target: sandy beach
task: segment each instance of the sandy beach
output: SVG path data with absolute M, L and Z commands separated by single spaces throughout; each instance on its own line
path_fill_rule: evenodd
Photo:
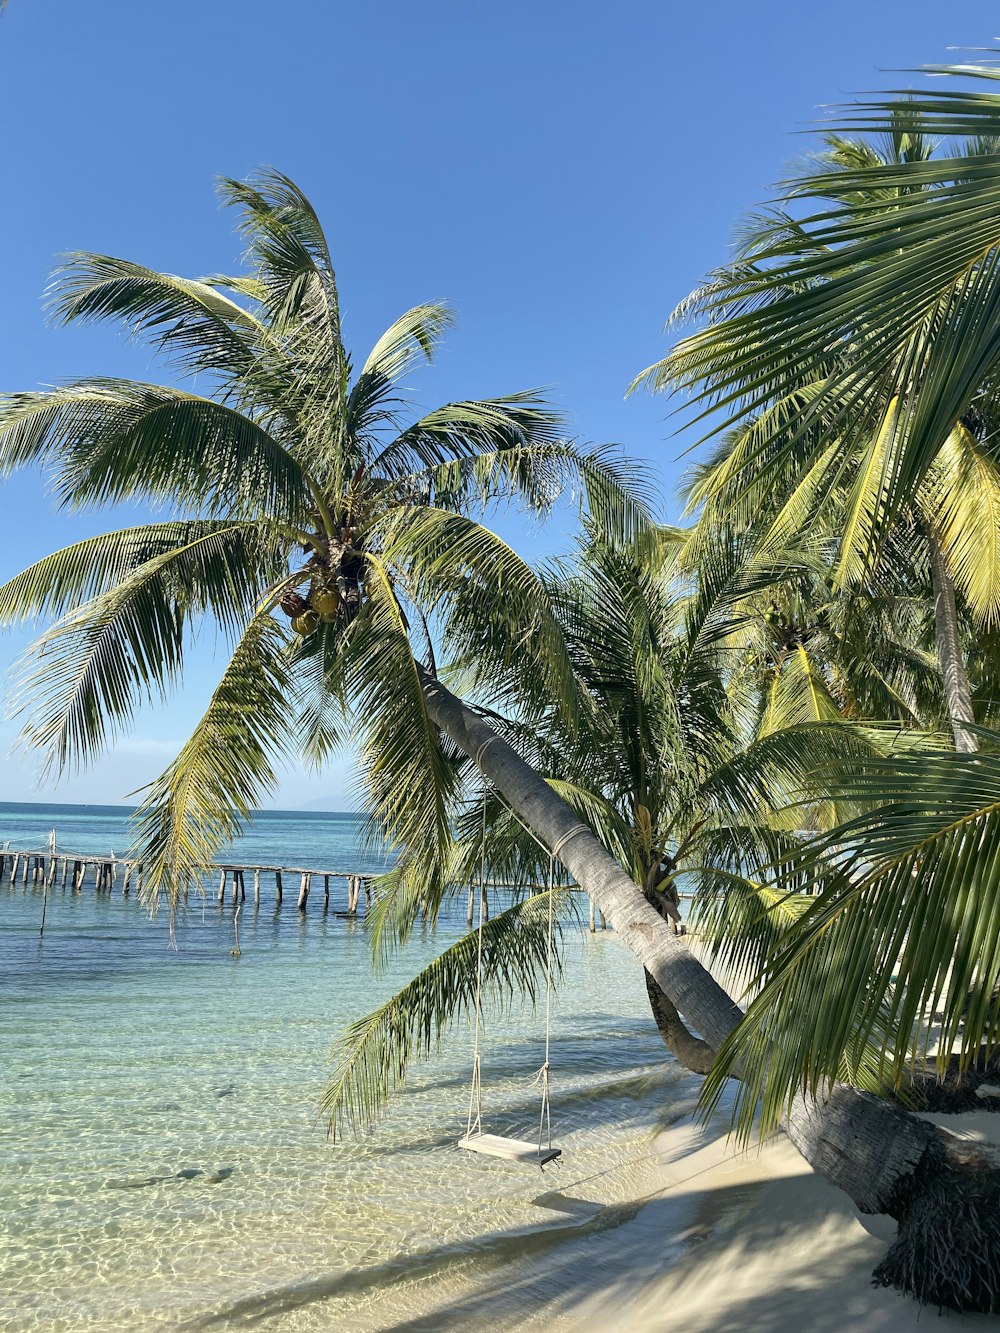
M 380 1327 L 402 1333 L 466 1329 L 578 1330 L 582 1333 L 661 1333 L 682 1329 L 689 1333 L 822 1333 L 856 1329 L 871 1333 L 908 1333 L 926 1328 L 1000 1330 L 1000 1317 L 945 1313 L 938 1324 L 938 1312 L 871 1283 L 871 1273 L 896 1231 L 890 1217 L 861 1217 L 846 1197 L 815 1174 L 782 1134 L 760 1150 L 736 1151 L 719 1118 L 704 1127 L 687 1118 L 656 1136 L 659 1188 L 632 1207 L 588 1211 L 586 1193 L 567 1186 L 541 1194 L 536 1203 L 563 1211 L 569 1228 L 522 1239 L 504 1258 L 492 1244 L 489 1263 L 473 1273 L 450 1274 L 448 1299 L 394 1321 L 382 1304 Z M 987 1112 L 933 1118 L 954 1132 L 986 1141 L 1000 1138 L 1000 1117 Z

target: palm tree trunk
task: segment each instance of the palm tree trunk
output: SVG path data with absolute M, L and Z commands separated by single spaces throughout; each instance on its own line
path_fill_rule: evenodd
M 941 547 L 933 528 L 928 527 L 927 536 L 930 558 L 935 609 L 935 638 L 947 709 L 953 732 L 956 751 L 970 753 L 979 750 L 978 738 L 962 724 L 975 723 L 971 687 L 959 638 L 957 612 L 954 585 L 946 566 Z
M 703 1075 L 709 1073 L 715 1058 L 715 1052 L 708 1044 L 689 1031 L 669 997 L 648 970 L 644 970 L 646 989 L 652 1015 L 662 1039 L 677 1061 L 690 1071 Z
M 799 1096 L 789 1109 L 785 1126 L 793 1143 L 817 1171 L 846 1192 L 864 1213 L 889 1213 L 900 1222 L 900 1236 L 877 1273 L 878 1279 L 916 1294 L 921 1300 L 967 1309 L 1000 1310 L 1000 1258 L 1000 1170 L 955 1137 L 879 1099 L 839 1085 L 821 1101 Z M 478 766 L 519 816 L 537 834 L 606 915 L 620 937 L 680 1013 L 693 1023 L 711 1047 L 717 1050 L 741 1020 L 742 1011 L 660 917 L 639 888 L 545 781 L 471 709 L 427 673 L 421 675 L 429 716 Z M 975 1217 L 964 1229 L 953 1226 L 955 1209 L 967 1206 L 971 1198 Z

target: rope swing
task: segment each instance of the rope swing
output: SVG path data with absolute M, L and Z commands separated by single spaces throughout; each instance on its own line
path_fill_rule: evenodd
M 549 855 L 548 904 L 546 947 L 546 985 L 544 1061 L 531 1083 L 541 1089 L 541 1105 L 537 1145 L 525 1140 L 484 1133 L 482 1127 L 482 1086 L 480 1044 L 482 1025 L 484 899 L 486 891 L 486 789 L 484 785 L 480 865 L 479 912 L 477 931 L 477 967 L 474 1014 L 473 1067 L 466 1135 L 459 1142 L 459 1148 L 541 1167 L 561 1156 L 561 1149 L 553 1148 L 551 1139 L 550 1052 L 551 1036 L 555 866 L 556 854 L 566 840 L 578 830 L 572 830 Z M 483 751 L 492 742 L 487 740 L 476 755 L 477 764 Z

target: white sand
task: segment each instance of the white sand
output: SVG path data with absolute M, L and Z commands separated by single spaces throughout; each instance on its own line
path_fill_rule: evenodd
M 588 1296 L 572 1325 L 582 1331 L 726 1330 L 754 1333 L 856 1329 L 884 1333 L 908 1333 L 919 1328 L 1000 1330 L 1000 1317 L 948 1315 L 938 1323 L 936 1310 L 925 1310 L 891 1290 L 873 1287 L 870 1276 L 897 1230 L 891 1217 L 861 1217 L 846 1196 L 814 1173 L 783 1135 L 759 1152 L 737 1156 L 722 1137 L 684 1153 L 683 1130 L 671 1130 L 657 1144 L 673 1162 L 667 1169 L 677 1177 L 662 1197 L 676 1201 L 683 1192 L 698 1191 L 697 1214 L 688 1234 L 689 1253 L 661 1273 L 631 1283 L 627 1274 Z M 622 1256 L 663 1245 L 655 1201 L 614 1234 Z M 934 1118 L 953 1131 L 987 1141 L 1000 1133 L 1000 1116 L 984 1113 Z
M 870 1275 L 896 1231 L 890 1218 L 861 1218 L 845 1195 L 814 1174 L 783 1135 L 760 1150 L 738 1153 L 722 1131 L 721 1120 L 703 1129 L 685 1119 L 658 1136 L 655 1146 L 660 1159 L 658 1187 L 637 1210 L 587 1210 L 585 1192 L 559 1181 L 564 1217 L 575 1204 L 580 1220 L 576 1230 L 536 1234 L 498 1265 L 491 1263 L 440 1288 L 432 1309 L 421 1299 L 387 1319 L 384 1305 L 377 1327 L 410 1333 L 420 1330 L 578 1330 L 582 1333 L 709 1333 L 821 1333 L 856 1329 L 871 1333 L 948 1332 L 953 1329 L 1000 1330 L 1000 1316 L 938 1315 L 891 1290 L 872 1287 Z M 995 1142 L 1000 1134 L 1000 1115 L 984 1113 L 933 1118 L 954 1131 Z

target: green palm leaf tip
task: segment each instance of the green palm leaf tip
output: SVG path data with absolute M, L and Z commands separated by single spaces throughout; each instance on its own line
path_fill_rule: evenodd
M 1000 871 L 1000 760 L 993 751 L 975 756 L 927 753 L 867 763 L 863 768 L 834 768 L 829 778 L 831 793 L 868 808 L 818 841 L 802 866 L 825 890 L 771 952 L 765 972 L 766 984 L 723 1052 L 706 1088 L 707 1099 L 717 1101 L 727 1073 L 739 1061 L 742 1085 L 737 1126 L 744 1137 L 751 1132 L 757 1114 L 764 1129 L 776 1123 L 797 1091 L 820 1092 L 840 1076 L 866 1087 L 872 1071 L 871 1051 L 880 1051 L 877 1082 L 905 1086 L 906 1071 L 926 1060 L 930 1049 L 942 1069 L 955 1051 L 963 1068 L 1000 1043 L 997 985 L 1000 974 L 1000 919 L 995 882 Z M 980 732 L 991 748 L 1000 740 L 996 732 Z
M 371 1125 L 383 1112 L 393 1092 L 403 1085 L 413 1058 L 427 1055 L 439 1045 L 444 1030 L 463 1016 L 474 1014 L 477 983 L 478 936 L 474 930 L 452 945 L 377 1010 L 350 1027 L 335 1047 L 335 1070 L 321 1100 L 332 1135 L 350 1126 L 360 1130 Z M 491 1011 L 510 1009 L 516 995 L 534 1005 L 544 985 L 548 954 L 549 892 L 530 896 L 482 925 L 482 980 L 484 1001 Z M 556 981 L 561 971 L 558 925 L 553 936 L 552 967 Z M 564 890 L 556 890 L 556 911 Z
M 177 682 L 193 623 L 207 616 L 236 653 L 189 747 L 149 790 L 140 815 L 138 857 L 153 867 L 151 894 L 176 893 L 211 860 L 274 781 L 275 762 L 293 752 L 320 766 L 352 735 L 360 741 L 374 824 L 390 845 L 405 852 L 422 847 L 433 865 L 443 865 L 451 842 L 447 818 L 457 793 L 456 762 L 429 723 L 422 695 L 433 653 L 428 624 L 460 649 L 478 647 L 479 621 L 494 614 L 485 661 L 520 662 L 536 688 L 572 693 L 572 671 L 541 582 L 476 519 L 492 506 L 516 503 L 543 516 L 567 490 L 619 537 L 643 531 L 651 509 L 635 471 L 612 452 L 570 444 L 560 417 L 534 391 L 446 405 L 412 421 L 399 382 L 430 358 L 453 317 L 433 302 L 406 311 L 379 339 L 356 377 L 342 339 L 336 277 L 324 231 L 309 201 L 289 178 L 267 169 L 248 182 L 222 181 L 222 196 L 237 209 L 248 262 L 243 275 L 188 279 L 105 255 L 69 255 L 51 292 L 51 311 L 62 321 L 112 320 L 151 344 L 206 392 L 96 377 L 44 393 L 14 395 L 0 402 L 0 475 L 28 465 L 47 468 L 61 503 L 82 508 L 120 501 L 165 504 L 182 515 L 178 523 L 86 542 L 37 564 L 0 589 L 0 619 L 58 615 L 25 679 L 26 734 L 59 767 L 92 757 L 150 697 L 159 698 Z M 315 580 L 338 586 L 339 608 L 305 640 L 281 647 L 281 628 L 268 617 L 286 593 L 309 597 Z M 256 668 L 258 721 L 234 713 L 238 690 Z M 230 733 L 229 758 L 210 753 Z

